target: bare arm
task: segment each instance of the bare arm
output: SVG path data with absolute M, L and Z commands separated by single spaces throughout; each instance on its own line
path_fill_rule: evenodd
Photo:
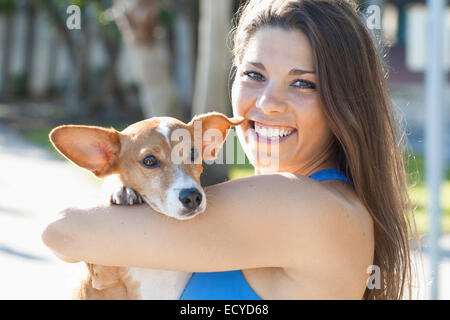
M 88 210 L 68 209 L 63 212 L 61 218 L 50 224 L 44 232 L 42 237 L 45 244 L 66 261 L 83 261 L 103 265 L 131 266 L 170 270 L 205 272 L 262 267 L 298 267 L 301 262 L 317 261 L 318 256 L 327 256 L 331 259 L 353 257 L 355 249 L 368 244 L 368 236 L 358 219 L 341 200 L 311 179 L 290 174 L 273 174 L 256 176 L 230 181 L 206 188 L 207 210 L 192 220 L 179 221 L 155 212 L 147 205 L 130 207 L 100 206 Z M 342 230 L 346 231 L 342 237 Z

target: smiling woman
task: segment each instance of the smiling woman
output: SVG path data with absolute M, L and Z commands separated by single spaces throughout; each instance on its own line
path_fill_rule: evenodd
M 236 130 L 241 143 L 255 170 L 256 175 L 204 188 L 208 204 L 205 211 L 196 218 L 183 221 L 168 219 L 147 206 L 121 207 L 99 207 L 86 210 L 66 209 L 60 219 L 50 224 L 43 235 L 43 241 L 65 261 L 80 260 L 102 265 L 129 266 L 194 272 L 181 297 L 189 299 L 401 299 L 411 287 L 412 272 L 408 242 L 413 234 L 410 217 L 411 212 L 402 154 L 402 131 L 397 126 L 384 80 L 382 67 L 371 37 L 352 2 L 341 0 L 312 1 L 250 0 L 241 8 L 234 36 L 234 66 L 236 71 L 232 88 L 233 114 L 244 120 Z M 380 286 L 366 287 L 368 268 L 374 265 L 379 271 Z M 261 150 L 268 151 L 271 162 L 262 161 Z
M 351 1 L 250 1 L 243 7 L 235 33 L 234 52 L 234 64 L 236 68 L 236 78 L 233 88 L 233 105 L 236 114 L 243 115 L 250 120 L 240 128 L 255 128 L 255 123 L 261 122 L 266 126 L 282 121 L 298 131 L 290 140 L 290 146 L 279 150 L 280 163 L 292 166 L 283 169 L 305 171 L 309 167 L 334 159 L 338 169 L 346 173 L 355 182 L 355 191 L 359 199 L 369 212 L 374 223 L 374 237 L 375 241 L 374 264 L 381 267 L 384 286 L 379 290 L 366 290 L 364 298 L 402 298 L 406 286 L 411 290 L 413 276 L 409 253 L 409 240 L 415 236 L 415 228 L 404 169 L 403 154 L 406 137 L 395 116 L 386 87 L 384 75 L 374 43 L 362 20 L 355 14 L 358 7 Z M 312 72 L 292 75 L 291 68 L 306 70 Z M 251 137 L 246 151 L 248 155 L 255 155 L 255 148 L 250 147 Z M 261 168 L 262 172 L 272 171 L 277 168 Z M 270 111 L 272 116 L 270 120 L 267 115 Z M 292 84 L 304 86 L 294 88 Z

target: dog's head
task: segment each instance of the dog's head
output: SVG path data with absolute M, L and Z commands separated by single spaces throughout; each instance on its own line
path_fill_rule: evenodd
M 53 129 L 50 134 L 50 139 L 56 149 L 72 162 L 81 167 L 91 171 L 98 177 L 104 177 L 114 174 L 118 175 L 123 185 L 136 190 L 149 205 L 157 211 L 174 218 L 183 219 L 191 218 L 205 209 L 206 205 L 205 195 L 200 183 L 200 177 L 202 170 L 202 160 L 214 160 L 223 144 L 230 128 L 241 123 L 244 118 L 229 118 L 222 114 L 216 112 L 212 112 L 194 117 L 188 124 L 169 117 L 156 117 L 135 123 L 121 132 L 115 130 L 92 126 L 66 125 Z

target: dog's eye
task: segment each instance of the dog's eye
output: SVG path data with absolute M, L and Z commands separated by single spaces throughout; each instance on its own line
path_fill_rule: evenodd
M 191 162 L 193 162 L 197 159 L 198 155 L 198 153 L 196 149 L 194 148 L 192 148 L 191 151 Z
M 160 162 L 159 161 L 155 156 L 151 155 L 144 158 L 142 162 L 144 166 L 151 168 L 155 168 L 159 166 Z

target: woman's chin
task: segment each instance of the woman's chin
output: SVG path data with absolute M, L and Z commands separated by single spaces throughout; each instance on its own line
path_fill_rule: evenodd
M 278 156 L 265 155 L 263 156 L 256 154 L 247 154 L 250 162 L 255 168 L 256 172 L 262 172 L 266 173 L 282 171 L 283 166 Z

